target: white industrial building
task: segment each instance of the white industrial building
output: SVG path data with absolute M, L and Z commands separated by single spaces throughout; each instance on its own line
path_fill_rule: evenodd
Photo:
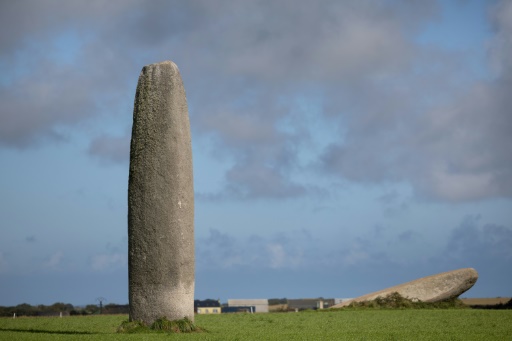
M 269 312 L 269 308 L 268 299 L 228 299 L 228 307 L 254 307 L 256 313 L 265 313 Z

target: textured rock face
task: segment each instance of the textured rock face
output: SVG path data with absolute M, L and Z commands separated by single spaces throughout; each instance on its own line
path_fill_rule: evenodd
M 169 61 L 144 66 L 139 77 L 134 104 L 132 136 L 131 143 L 128 200 L 129 272 L 129 290 L 130 320 L 139 320 L 151 324 L 155 319 L 166 316 L 170 321 L 187 317 L 193 321 L 194 317 L 194 202 L 191 139 L 187 103 L 182 80 L 177 66 Z
M 437 302 L 456 297 L 468 290 L 475 284 L 478 278 L 478 274 L 474 268 L 466 268 L 442 273 L 422 278 L 385 289 L 358 297 L 333 306 L 335 308 L 346 306 L 353 302 L 371 301 L 379 297 L 384 297 L 394 292 L 398 292 L 402 296 L 406 298 L 420 300 L 426 302 Z

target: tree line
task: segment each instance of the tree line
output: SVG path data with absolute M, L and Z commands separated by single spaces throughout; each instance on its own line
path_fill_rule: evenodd
M 0 316 L 5 317 L 13 317 L 15 313 L 16 317 L 25 316 L 57 316 L 61 314 L 66 316 L 71 315 L 83 315 L 106 314 L 127 314 L 129 311 L 129 305 L 121 305 L 113 303 L 107 304 L 101 308 L 97 305 L 93 304 L 87 305 L 85 307 L 79 306 L 74 306 L 68 303 L 57 302 L 51 305 L 32 305 L 25 303 L 14 306 L 0 306 Z

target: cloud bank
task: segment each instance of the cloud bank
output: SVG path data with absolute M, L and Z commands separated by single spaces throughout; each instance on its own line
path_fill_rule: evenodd
M 32 19 L 10 34 L 2 36 L 0 99 L 5 106 L 1 113 L 0 144 L 8 148 L 31 148 L 44 142 L 70 139 L 68 128 L 92 132 L 88 153 L 117 162 L 127 162 L 131 103 L 118 103 L 121 99 L 133 97 L 138 70 L 146 63 L 172 58 L 180 65 L 188 93 L 193 132 L 197 147 L 228 155 L 234 163 L 224 171 L 224 193 L 208 193 L 213 197 L 254 198 L 291 198 L 306 195 L 317 185 L 310 177 L 325 174 L 341 180 L 375 184 L 404 181 L 412 185 L 417 195 L 437 200 L 462 201 L 511 196 L 512 191 L 509 156 L 511 118 L 509 114 L 511 82 L 510 3 L 497 3 L 489 15 L 495 37 L 488 43 L 489 67 L 494 73 L 492 79 L 466 79 L 467 68 L 462 53 L 441 51 L 417 42 L 416 37 L 441 10 L 436 3 L 397 1 L 386 3 L 351 1 L 323 1 L 316 3 L 288 1 L 231 3 L 222 1 L 162 2 L 143 3 L 139 1 L 73 3 L 37 2 L 27 4 L 22 1 L 2 5 L 3 32 L 21 12 L 29 10 Z M 121 114 L 125 117 L 121 135 L 99 130 L 93 123 Z M 326 122 L 331 129 L 327 137 L 315 129 L 317 121 Z M 309 110 L 302 110 L 298 102 L 309 103 Z M 67 34 L 59 30 L 62 25 L 70 27 Z

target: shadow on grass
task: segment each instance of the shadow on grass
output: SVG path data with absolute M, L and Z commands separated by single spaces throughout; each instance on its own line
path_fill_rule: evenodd
M 9 332 L 30 333 L 50 334 L 69 335 L 87 335 L 98 334 L 96 333 L 87 332 L 73 331 L 56 331 L 37 329 L 18 329 L 4 328 L 0 328 L 0 332 Z

